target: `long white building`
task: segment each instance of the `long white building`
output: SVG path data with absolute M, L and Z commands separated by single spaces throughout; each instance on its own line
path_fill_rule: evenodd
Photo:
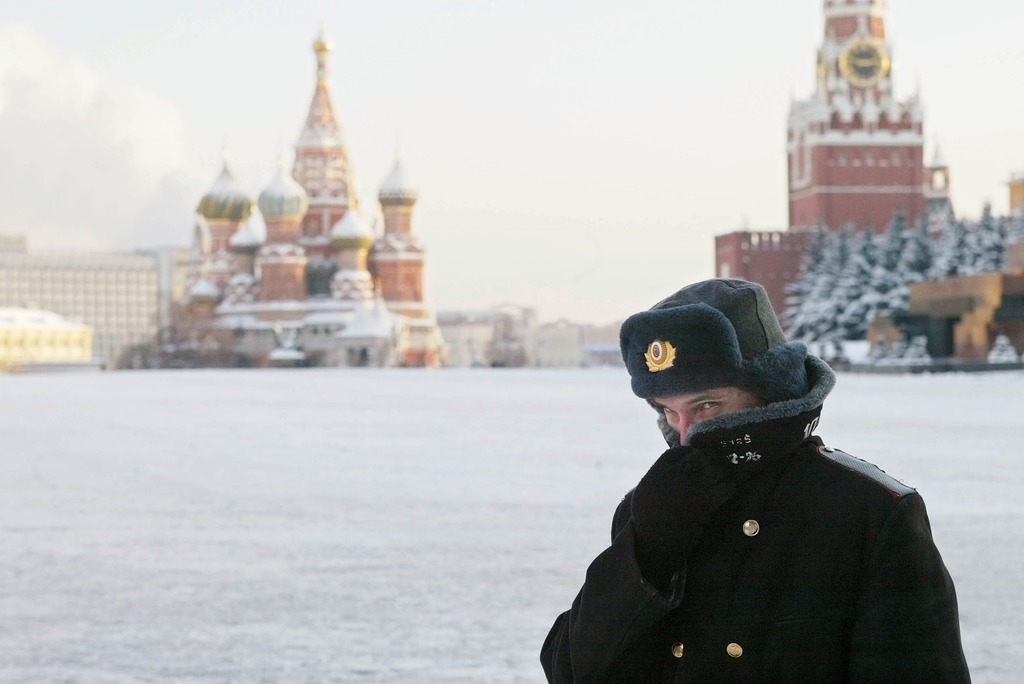
M 93 353 L 96 360 L 111 368 L 127 364 L 126 354 L 132 346 L 152 344 L 156 338 L 158 322 L 158 262 L 154 256 L 112 253 L 34 253 L 23 250 L 24 241 L 5 244 L 7 251 L 0 250 L 0 307 L 42 309 L 56 313 L 71 321 L 83 323 L 93 329 Z

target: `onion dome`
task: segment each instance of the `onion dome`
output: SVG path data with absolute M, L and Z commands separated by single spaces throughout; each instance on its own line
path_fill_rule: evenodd
M 381 185 L 378 196 L 382 205 L 395 204 L 412 204 L 416 202 L 418 196 L 417 191 L 405 166 L 400 157 L 396 154 L 394 165 L 392 169 Z
M 229 239 L 229 243 L 232 251 L 238 253 L 252 254 L 256 252 L 263 242 L 252 230 L 250 221 L 246 221 Z
M 309 205 L 307 193 L 303 188 L 286 170 L 283 160 L 279 165 L 277 173 L 272 181 L 259 195 L 257 205 L 266 220 L 300 219 L 305 215 Z
M 202 197 L 197 208 L 197 212 L 207 219 L 215 219 L 243 221 L 249 217 L 252 209 L 252 201 L 239 187 L 228 165 L 228 156 L 225 151 L 224 158 L 224 163 L 221 173 L 209 191 Z
M 193 284 L 188 293 L 188 299 L 193 302 L 209 302 L 214 303 L 221 298 L 221 291 L 211 282 L 205 278 L 201 278 Z
M 350 208 L 340 220 L 334 224 L 331 230 L 331 246 L 335 249 L 369 249 L 375 241 L 374 233 L 360 218 L 355 209 Z

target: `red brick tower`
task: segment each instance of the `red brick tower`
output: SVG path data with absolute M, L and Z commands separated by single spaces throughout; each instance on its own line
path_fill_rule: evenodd
M 818 54 L 816 92 L 810 99 L 792 104 L 788 125 L 789 227 L 806 228 L 822 224 L 835 231 L 850 222 L 858 229 L 870 223 L 876 232 L 882 232 L 898 210 L 912 223 L 925 213 L 922 111 L 916 96 L 902 103 L 893 97 L 891 59 L 884 26 L 885 0 L 824 0 L 824 38 Z
M 259 195 L 258 204 L 266 223 L 266 245 L 261 248 L 256 259 L 256 266 L 259 273 L 259 300 L 263 302 L 291 300 L 302 301 L 307 297 L 306 273 L 307 257 L 302 246 L 296 244 L 302 219 L 306 212 L 308 204 L 306 192 L 286 171 L 282 163 L 272 183 Z
M 292 175 L 305 190 L 309 199 L 309 209 L 302 221 L 299 242 L 311 256 L 329 258 L 329 236 L 332 226 L 343 217 L 348 208 L 357 208 L 351 168 L 342 132 L 332 105 L 327 82 L 327 58 L 333 47 L 321 34 L 313 44 L 317 65 L 316 84 L 306 121 L 295 147 L 295 159 Z
M 396 156 L 395 165 L 383 183 L 378 194 L 384 221 L 384 234 L 375 247 L 373 261 L 376 276 L 379 280 L 383 296 L 391 311 L 413 318 L 422 317 L 427 313 L 424 304 L 423 286 L 424 252 L 412 231 L 412 212 L 418 197 L 417 193 L 400 158 Z
M 396 155 L 394 166 L 382 184 L 378 195 L 384 222 L 384 233 L 377 242 L 372 253 L 372 269 L 379 283 L 380 292 L 391 311 L 405 317 L 408 340 L 399 350 L 399 364 L 407 366 L 436 366 L 442 362 L 444 344 L 436 320 L 425 304 L 423 285 L 425 252 L 412 230 L 412 214 L 418 195 L 400 158 Z
M 224 150 L 222 171 L 210 189 L 201 199 L 196 210 L 204 219 L 208 232 L 208 251 L 203 257 L 205 261 L 205 275 L 222 293 L 234 271 L 231 238 L 243 225 L 250 216 L 253 202 L 239 187 L 229 167 L 229 154 Z

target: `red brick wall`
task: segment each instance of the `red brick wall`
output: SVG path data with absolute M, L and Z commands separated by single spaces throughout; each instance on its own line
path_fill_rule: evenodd
M 785 288 L 798 275 L 802 253 L 812 233 L 803 231 L 739 231 L 715 237 L 716 277 L 738 278 L 759 283 L 764 287 L 777 314 L 781 315 L 785 307 Z

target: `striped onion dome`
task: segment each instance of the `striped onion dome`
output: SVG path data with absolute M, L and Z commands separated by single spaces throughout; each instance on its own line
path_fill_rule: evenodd
M 208 192 L 203 196 L 198 205 L 197 212 L 207 219 L 219 219 L 239 221 L 243 221 L 248 218 L 252 210 L 253 202 L 239 187 L 229 167 L 227 152 L 225 153 L 223 167 L 221 173 Z
M 286 170 L 283 161 L 279 165 L 277 173 L 269 185 L 260 194 L 256 203 L 265 220 L 300 219 L 305 215 L 309 205 L 307 193 L 303 188 Z

